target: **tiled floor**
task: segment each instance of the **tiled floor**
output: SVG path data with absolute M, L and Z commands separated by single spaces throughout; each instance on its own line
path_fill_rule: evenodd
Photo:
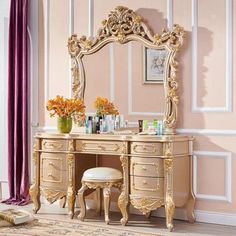
M 130 215 L 129 224 L 128 222 L 127 229 L 132 229 L 136 231 L 140 231 L 140 236 L 142 235 L 142 232 L 147 232 L 154 233 L 158 235 L 169 236 L 169 235 L 174 236 L 186 235 L 187 236 L 206 236 L 210 235 L 225 236 L 236 236 L 236 227 L 227 226 L 211 224 L 199 223 L 198 222 L 191 224 L 185 221 L 174 220 L 174 231 L 169 233 L 165 226 L 165 220 L 162 218 L 152 217 L 149 219 L 145 218 L 145 216 L 137 215 Z M 50 205 L 46 204 L 42 204 L 41 208 L 36 216 L 36 217 L 41 218 L 64 219 L 70 220 L 67 215 L 67 208 L 60 208 L 57 204 Z M 100 218 L 93 210 L 89 210 L 85 220 L 86 222 L 90 222 L 96 224 L 105 225 L 103 214 Z M 112 227 L 119 227 L 124 229 L 124 226 L 121 226 L 119 220 L 122 216 L 116 212 L 111 212 L 110 215 L 111 222 L 110 225 Z M 14 207 L 19 208 L 32 212 L 32 205 L 28 205 L 23 207 Z M 8 206 L 10 205 L 0 204 L 0 210 L 10 207 Z M 80 221 L 76 218 L 72 220 L 80 223 Z

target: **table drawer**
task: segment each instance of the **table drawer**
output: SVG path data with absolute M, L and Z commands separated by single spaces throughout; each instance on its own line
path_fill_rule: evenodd
M 159 158 L 147 158 L 131 157 L 130 168 L 130 174 L 133 175 L 140 176 L 159 177 L 164 177 L 163 160 Z
M 42 142 L 42 150 L 55 151 L 63 151 L 67 150 L 68 142 L 67 140 L 57 140 L 47 139 L 43 139 Z
M 45 187 L 47 187 L 57 189 L 67 189 L 68 177 L 68 171 L 61 171 L 54 169 L 47 169 L 45 168 L 40 170 L 40 186 Z
M 67 170 L 67 159 L 65 154 L 61 154 L 47 153 L 42 153 L 40 159 L 40 169 L 47 169 L 53 171 L 60 171 Z
M 85 140 L 87 141 L 81 140 L 77 140 L 76 143 L 76 151 L 87 153 L 93 153 L 97 154 L 102 153 L 117 154 L 121 154 L 125 151 L 123 142 L 119 142 L 113 141 L 115 142 L 107 141 L 93 141 Z
M 149 155 L 162 155 L 163 151 L 163 144 L 161 143 L 142 142 L 131 142 L 131 154 Z
M 131 186 L 131 195 L 147 196 L 158 197 L 163 197 L 164 195 L 164 178 L 156 178 L 148 177 L 134 176 L 130 176 Z

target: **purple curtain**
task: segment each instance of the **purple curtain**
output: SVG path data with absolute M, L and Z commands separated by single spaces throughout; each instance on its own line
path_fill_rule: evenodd
M 27 27 L 28 5 L 28 0 L 11 0 L 10 12 L 9 35 L 9 48 L 8 71 L 8 172 L 9 190 L 10 198 L 3 202 L 9 204 L 23 205 L 29 203 L 29 182 L 28 149 L 28 44 Z

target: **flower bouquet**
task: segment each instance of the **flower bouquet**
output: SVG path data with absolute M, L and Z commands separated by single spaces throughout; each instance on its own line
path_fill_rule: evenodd
M 78 123 L 85 120 L 85 106 L 83 101 L 79 99 L 73 98 L 67 99 L 69 98 L 65 98 L 62 96 L 57 95 L 56 98 L 48 100 L 46 107 L 47 109 L 50 113 L 50 117 L 58 116 L 57 127 L 59 132 L 62 133 L 68 133 L 71 131 L 72 127 L 72 117 L 74 117 Z

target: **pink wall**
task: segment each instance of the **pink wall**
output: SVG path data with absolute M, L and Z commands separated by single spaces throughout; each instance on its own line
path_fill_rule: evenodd
M 197 199 L 196 209 L 208 212 L 218 212 L 235 215 L 236 211 L 236 130 L 235 93 L 235 83 L 226 91 L 228 84 L 235 79 L 234 69 L 236 68 L 227 52 L 232 54 L 235 61 L 236 47 L 231 48 L 229 43 L 232 36 L 228 33 L 232 28 L 230 21 L 230 15 L 226 13 L 226 0 L 210 0 L 206 2 L 202 0 L 196 0 L 198 6 L 194 6 L 192 11 L 191 0 L 174 0 L 173 5 L 173 22 L 179 24 L 185 28 L 186 36 L 184 44 L 179 53 L 179 67 L 178 76 L 180 84 L 179 93 L 181 97 L 178 127 L 179 132 L 186 133 L 195 137 L 194 182 Z M 47 126 L 55 125 L 55 120 L 49 118 L 48 113 L 44 112 L 44 102 L 45 88 L 48 86 L 48 97 L 54 97 L 57 93 L 68 97 L 70 88 L 69 79 L 69 58 L 66 46 L 69 33 L 69 5 L 67 0 L 60 0 L 60 4 L 55 0 L 50 0 L 49 35 L 49 50 L 48 79 L 47 86 L 44 83 L 45 58 L 43 46 L 45 45 L 44 38 L 44 25 L 45 13 L 43 9 L 45 2 L 39 0 L 40 26 L 39 70 L 40 76 L 40 126 Z M 136 11 L 146 19 L 146 21 L 154 32 L 160 33 L 162 28 L 167 26 L 167 1 L 139 0 L 134 1 L 130 0 L 122 1 L 112 0 L 108 1 L 96 0 L 94 4 L 94 33 L 108 13 L 118 5 L 124 5 Z M 128 63 L 127 46 L 120 48 L 118 44 L 111 49 L 107 46 L 103 53 L 103 71 L 99 70 L 100 66 L 99 61 L 93 66 L 93 70 L 89 71 L 91 77 L 95 80 L 101 78 L 108 81 L 110 77 L 110 49 L 114 55 L 115 102 L 121 102 L 122 110 L 127 110 L 127 101 L 128 93 L 127 88 L 124 84 L 127 78 Z M 143 53 L 132 54 L 131 66 L 135 69 L 132 78 L 132 105 L 133 111 L 150 112 L 160 112 L 163 101 L 156 106 L 154 102 L 157 98 L 157 94 L 161 93 L 158 85 L 149 85 L 143 88 L 142 83 L 142 71 L 137 69 L 141 67 L 142 62 L 137 59 L 137 55 Z M 88 35 L 89 23 L 88 17 L 89 1 L 75 0 L 74 32 L 80 35 Z M 109 84 L 105 85 L 96 83 L 95 88 L 88 93 L 100 96 L 105 87 L 105 95 L 110 96 Z M 196 33 L 193 32 L 192 21 L 193 17 L 197 18 Z M 236 14 L 233 14 L 233 25 L 236 25 Z M 137 120 L 136 116 L 129 116 L 129 120 Z M 122 95 L 118 91 L 120 87 L 124 87 Z M 231 11 L 236 12 L 236 3 Z M 149 116 L 147 119 L 151 120 L 155 117 Z M 137 45 L 132 45 L 133 52 Z M 232 31 L 234 39 L 236 31 Z M 232 66 L 233 74 L 231 74 L 230 66 Z M 146 96 L 147 88 L 150 96 Z

